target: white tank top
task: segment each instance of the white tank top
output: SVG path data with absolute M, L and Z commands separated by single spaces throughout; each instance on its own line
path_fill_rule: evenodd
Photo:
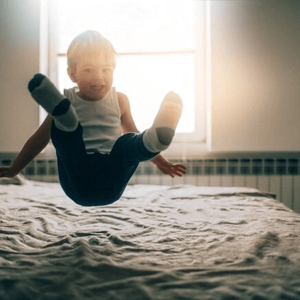
M 84 100 L 77 95 L 78 87 L 73 88 L 64 90 L 65 95 L 71 102 L 74 107 L 78 117 L 78 120 L 83 128 L 83 138 L 87 153 L 92 153 L 96 152 L 105 153 L 110 153 L 111 150 L 115 142 L 122 134 L 120 117 L 121 117 L 117 93 L 113 87 L 103 99 L 96 101 L 88 101 Z

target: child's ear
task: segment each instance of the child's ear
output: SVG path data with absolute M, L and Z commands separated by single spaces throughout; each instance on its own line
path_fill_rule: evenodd
M 72 67 L 68 67 L 67 71 L 69 76 L 72 81 L 72 82 L 76 83 L 75 71 L 75 67 L 71 68 Z

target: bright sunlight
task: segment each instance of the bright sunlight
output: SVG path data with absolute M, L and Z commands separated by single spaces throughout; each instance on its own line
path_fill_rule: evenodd
M 114 76 L 114 85 L 118 91 L 125 93 L 130 99 L 132 113 L 138 128 L 142 131 L 151 125 L 162 99 L 167 92 L 174 91 L 182 97 L 184 104 L 184 110 L 177 132 L 193 132 L 195 128 L 195 46 L 194 1 L 120 1 L 74 0 L 70 1 L 58 0 L 52 0 L 54 14 L 51 14 L 51 22 L 55 24 L 57 40 L 55 46 L 58 63 L 58 86 L 61 91 L 74 85 L 68 78 L 66 70 L 66 54 L 67 48 L 73 38 L 80 33 L 89 29 L 97 30 L 111 41 L 119 55 Z

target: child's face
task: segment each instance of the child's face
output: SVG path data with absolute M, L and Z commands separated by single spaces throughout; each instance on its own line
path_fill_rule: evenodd
M 80 61 L 76 63 L 76 66 L 72 69 L 68 69 L 69 75 L 73 82 L 77 83 L 79 90 L 79 95 L 82 99 L 90 101 L 94 101 L 102 99 L 108 93 L 111 88 L 113 80 L 113 67 L 111 62 L 109 62 L 104 54 L 89 54 L 82 57 Z

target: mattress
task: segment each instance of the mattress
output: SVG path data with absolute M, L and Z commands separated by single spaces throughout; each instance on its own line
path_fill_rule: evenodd
M 276 200 L 273 195 L 249 188 L 203 187 L 188 185 L 169 186 L 149 185 L 138 185 L 128 186 L 120 200 L 109 206 L 97 207 L 80 207 L 65 196 L 59 184 L 24 180 L 18 184 L 0 184 L 0 299 L 131 299 L 215 299 L 300 299 L 300 216 Z

